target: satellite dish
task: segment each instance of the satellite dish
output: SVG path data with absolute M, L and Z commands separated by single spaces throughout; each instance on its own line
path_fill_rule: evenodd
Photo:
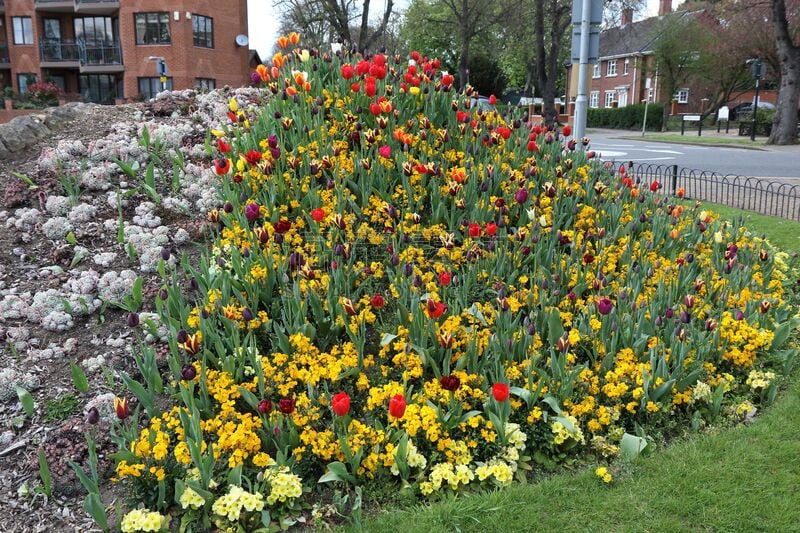
M 248 35 L 240 34 L 235 37 L 235 42 L 237 46 L 247 46 L 249 43 Z

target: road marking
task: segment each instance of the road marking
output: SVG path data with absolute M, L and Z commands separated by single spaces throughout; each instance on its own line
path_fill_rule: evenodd
M 683 152 L 676 151 L 672 150 L 656 149 L 640 149 L 640 151 L 669 154 L 680 155 L 684 155 Z
M 600 151 L 600 156 L 601 158 L 605 158 L 609 157 L 614 158 L 620 157 L 628 155 L 628 153 L 626 152 L 610 151 Z

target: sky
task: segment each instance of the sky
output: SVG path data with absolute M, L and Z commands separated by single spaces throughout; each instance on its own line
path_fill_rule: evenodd
M 263 61 L 270 57 L 273 45 L 277 37 L 278 20 L 276 11 L 272 4 L 272 0 L 248 0 L 248 19 L 250 48 L 257 49 Z M 653 16 L 658 12 L 659 0 L 647 0 L 646 16 Z M 406 8 L 411 0 L 395 0 L 395 7 L 401 10 Z M 372 6 L 376 14 L 383 9 L 383 2 L 375 1 Z M 673 0 L 673 9 L 679 4 L 682 0 Z M 634 20 L 639 20 L 643 15 L 639 15 Z

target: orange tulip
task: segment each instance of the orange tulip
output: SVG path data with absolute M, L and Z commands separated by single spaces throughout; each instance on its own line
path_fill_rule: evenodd
M 677 229 L 673 229 L 672 231 L 671 229 L 670 235 L 672 239 L 677 239 L 679 235 L 678 231 Z
M 289 38 L 285 36 L 280 36 L 277 41 L 278 46 L 282 49 L 286 49 L 288 47 L 289 43 Z
M 286 90 L 287 95 L 292 97 L 296 95 L 298 93 L 297 89 L 293 86 L 289 86 Z
M 273 66 L 270 70 L 271 77 L 274 79 L 278 79 L 279 75 L 280 75 L 279 71 L 279 67 L 277 67 Z
M 273 56 L 272 61 L 273 65 L 278 68 L 282 67 L 286 60 L 286 58 L 280 51 Z
M 293 45 L 297 45 L 300 41 L 300 34 L 296 32 L 293 32 L 289 33 L 288 38 L 289 42 Z
M 256 67 L 256 71 L 263 81 L 268 81 L 270 78 L 269 74 L 268 69 L 265 65 L 261 64 L 260 64 Z

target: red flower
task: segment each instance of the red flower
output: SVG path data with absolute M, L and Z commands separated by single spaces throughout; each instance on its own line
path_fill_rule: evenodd
M 497 101 L 497 99 L 495 95 L 493 94 L 491 94 L 488 99 L 489 104 L 491 105 L 495 105 Z
M 266 399 L 262 399 L 259 403 L 257 407 L 259 412 L 262 413 L 266 414 L 270 412 L 271 412 L 273 406 L 271 401 Z
M 348 316 L 353 316 L 357 314 L 357 310 L 352 300 L 348 298 L 344 298 L 342 302 L 342 306 L 344 310 Z
M 313 220 L 317 222 L 321 222 L 324 219 L 325 215 L 325 210 L 322 208 L 314 208 L 316 209 L 312 209 L 310 213 Z
M 350 399 L 349 395 L 345 392 L 340 392 L 332 396 L 331 403 L 332 409 L 336 415 L 342 417 L 348 414 L 350 409 Z
M 351 91 L 355 93 L 358 93 L 360 90 L 361 86 L 359 82 L 355 82 L 351 84 Z
M 471 223 L 468 228 L 468 232 L 469 236 L 473 238 L 477 238 L 481 236 L 481 229 L 480 225 L 476 223 Z
M 456 115 L 457 121 L 457 122 L 462 123 L 466 123 L 470 121 L 470 115 L 468 112 L 462 111 L 458 111 Z
M 487 235 L 493 236 L 496 234 L 497 230 L 497 225 L 494 223 L 490 223 L 486 225 L 485 231 Z
M 650 185 L 650 189 L 652 192 L 656 192 L 657 190 L 661 188 L 661 186 L 659 182 L 657 181 L 652 181 Z
M 571 127 L 568 125 L 567 125 L 562 128 L 562 133 L 564 137 L 569 137 L 571 134 Z
M 439 283 L 443 286 L 447 286 L 451 283 L 452 279 L 452 278 L 451 274 L 446 271 L 443 271 L 439 273 L 438 278 Z
M 381 109 L 379 104 L 374 102 L 369 105 L 370 111 L 373 115 L 377 116 L 381 114 Z
M 387 145 L 384 145 L 379 148 L 379 155 L 384 158 L 388 158 L 387 159 L 391 157 L 391 147 Z
M 383 296 L 379 294 L 374 294 L 371 299 L 370 302 L 373 308 L 380 309 L 385 305 L 385 300 Z
M 377 91 L 377 87 L 374 78 L 368 78 L 365 83 L 365 93 L 368 97 L 372 97 L 376 95 Z
M 356 64 L 355 70 L 356 74 L 360 76 L 368 73 L 370 68 L 370 64 L 367 60 L 363 60 Z
M 215 171 L 218 175 L 223 175 L 227 174 L 230 170 L 231 164 L 229 159 L 225 158 L 226 159 L 217 159 L 214 161 Z
M 114 397 L 114 403 L 115 411 L 117 416 L 120 420 L 124 420 L 130 416 L 130 410 L 127 398 L 122 398 Z
M 227 153 L 231 151 L 231 147 L 230 144 L 221 139 L 218 139 L 217 142 L 218 150 L 222 153 Z
M 441 82 L 443 87 L 449 87 L 453 84 L 454 80 L 454 76 L 453 76 L 449 74 L 443 74 Z
M 349 64 L 344 64 L 341 68 L 341 73 L 342 77 L 346 80 L 350 80 L 355 74 L 355 69 Z
M 492 387 L 492 394 L 495 400 L 499 403 L 505 402 L 509 396 L 509 386 L 504 383 L 495 383 Z
M 497 131 L 498 133 L 503 139 L 508 140 L 511 135 L 511 129 L 506 126 L 498 126 Z
M 411 57 L 415 62 L 419 63 L 421 60 L 421 56 L 419 52 L 415 50 L 411 52 Z
M 426 304 L 428 314 L 430 318 L 437 319 L 447 310 L 447 305 L 429 298 Z
M 393 417 L 398 419 L 403 417 L 406 409 L 407 404 L 404 395 L 398 394 L 389 399 L 389 414 Z
M 539 150 L 538 145 L 532 140 L 527 143 L 527 150 L 531 152 L 538 152 Z
M 245 158 L 248 163 L 252 166 L 257 164 L 262 158 L 262 153 L 256 150 L 250 150 L 245 154 Z
M 290 398 L 281 398 L 278 403 L 278 409 L 281 413 L 286 414 L 290 414 L 294 412 L 295 408 L 295 400 Z
M 292 227 L 291 222 L 285 219 L 280 219 L 277 223 L 273 224 L 273 228 L 276 233 L 283 234 L 289 231 Z
M 442 389 L 453 392 L 459 389 L 461 384 L 460 380 L 457 376 L 450 374 L 452 375 L 444 376 L 440 379 L 440 384 Z

